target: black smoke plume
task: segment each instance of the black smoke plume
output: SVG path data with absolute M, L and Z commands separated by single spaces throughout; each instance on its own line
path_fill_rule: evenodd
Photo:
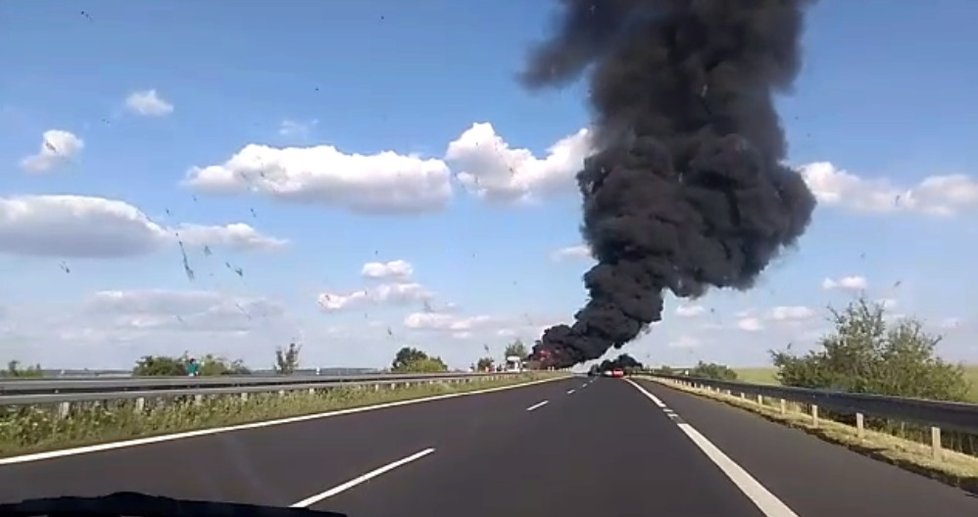
M 529 87 L 562 86 L 589 72 L 593 152 L 576 176 L 583 198 L 583 234 L 598 262 L 583 278 L 591 298 L 571 326 L 557 325 L 546 330 L 531 356 L 545 365 L 564 367 L 602 356 L 611 346 L 620 347 L 661 317 L 665 289 L 681 297 L 699 297 L 711 286 L 747 289 L 781 249 L 793 245 L 808 225 L 816 201 L 798 173 L 783 164 L 787 144 L 772 100 L 775 93 L 789 91 L 801 65 L 800 46 L 806 0 L 561 0 L 562 11 L 555 34 L 534 50 L 521 80 Z

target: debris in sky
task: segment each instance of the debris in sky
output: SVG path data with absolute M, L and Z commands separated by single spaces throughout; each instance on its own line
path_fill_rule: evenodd
M 247 310 L 239 303 L 235 302 L 235 306 L 239 309 L 240 312 L 246 316 L 248 320 L 252 319 L 251 313 L 250 315 Z
M 179 238 L 179 234 L 177 234 L 178 239 L 178 243 L 182 257 L 182 261 L 184 270 L 188 280 L 192 282 L 195 278 L 195 274 L 189 263 L 189 260 L 185 250 L 184 243 Z
M 253 208 L 249 208 L 249 209 L 251 213 L 254 218 L 258 218 L 257 217 L 255 210 Z
M 901 286 L 902 284 L 902 280 L 897 280 L 893 285 L 894 288 L 897 288 Z
M 90 15 L 87 11 L 81 10 L 79 14 L 85 17 L 90 21 L 93 21 L 91 16 Z
M 43 142 L 44 147 L 50 151 L 54 153 L 58 153 L 58 149 L 49 141 L 46 139 L 44 139 Z
M 391 328 L 389 325 L 387 328 L 387 334 L 391 337 L 393 337 L 393 333 Z
M 66 274 L 70 274 L 71 271 L 69 266 L 68 266 L 66 262 L 62 261 L 59 265 L 59 268 L 65 272 Z
M 228 262 L 225 262 L 225 264 L 226 268 L 232 271 L 239 276 L 243 278 L 243 269 L 239 267 L 233 266 Z
M 434 311 L 431 305 L 429 300 L 425 299 L 424 301 L 423 299 L 423 309 L 425 313 L 433 313 Z
M 205 245 L 203 249 L 203 252 L 205 256 L 210 256 L 212 255 L 212 251 L 209 246 L 210 245 Z

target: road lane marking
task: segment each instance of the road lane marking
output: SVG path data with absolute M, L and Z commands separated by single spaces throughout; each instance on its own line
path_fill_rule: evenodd
M 545 400 L 543 401 L 526 408 L 526 411 L 532 411 L 541 407 L 549 403 L 549 400 Z
M 311 505 L 338 494 L 392 470 L 423 457 L 434 452 L 435 448 L 428 448 L 406 457 L 383 466 L 315 495 L 309 497 L 291 505 L 292 508 L 306 508 Z
M 769 491 L 759 482 L 690 424 L 683 421 L 675 411 L 668 407 L 657 397 L 649 392 L 643 387 L 630 379 L 625 380 L 655 403 L 677 426 L 735 485 L 767 517 L 798 517 L 796 513 Z
M 573 389 L 568 389 L 566 393 L 569 395 L 574 393 L 577 390 Z
M 76 455 L 150 444 L 221 433 L 280 425 L 330 417 L 440 400 L 458 397 L 482 394 L 524 387 L 559 380 L 565 380 L 570 377 L 554 377 L 520 384 L 503 386 L 465 392 L 445 394 L 422 398 L 404 400 L 319 413 L 230 426 L 202 429 L 177 433 L 86 446 L 0 458 L 0 466 L 44 460 Z

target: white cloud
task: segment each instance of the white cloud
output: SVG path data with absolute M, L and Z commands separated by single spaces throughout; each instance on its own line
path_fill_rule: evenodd
M 449 168 L 443 161 L 398 154 L 390 150 L 370 155 L 346 154 L 330 145 L 279 148 L 250 143 L 223 164 L 191 168 L 183 183 L 202 192 L 218 194 L 236 194 L 248 191 L 280 200 L 338 207 L 365 213 L 403 213 L 432 211 L 443 208 L 452 197 Z
M 693 337 L 684 335 L 677 339 L 669 342 L 667 346 L 671 348 L 688 349 L 697 348 L 701 346 L 701 342 L 697 339 Z
M 736 318 L 745 318 L 750 317 L 755 314 L 755 309 L 753 308 L 747 308 L 749 309 L 742 310 L 735 313 Z
M 171 114 L 174 110 L 174 105 L 161 98 L 155 89 L 134 92 L 128 95 L 125 100 L 125 106 L 131 112 L 138 115 L 156 117 L 165 116 Z
M 384 304 L 399 305 L 430 300 L 434 295 L 419 283 L 392 283 L 379 285 L 371 288 L 347 293 L 321 293 L 317 298 L 318 303 L 323 310 L 330 312 L 353 308 L 371 304 L 380 305 Z
M 266 298 L 233 296 L 213 291 L 189 290 L 149 289 L 124 291 L 100 291 L 93 294 L 85 303 L 86 312 L 93 316 L 111 316 L 115 327 L 136 330 L 156 330 L 161 329 L 191 331 L 244 331 L 253 327 L 260 321 L 281 316 L 285 313 L 282 305 Z
M 891 298 L 882 298 L 877 300 L 877 303 L 881 304 L 884 309 L 892 309 L 898 306 L 898 300 Z
M 700 305 L 685 305 L 685 304 L 677 307 L 675 311 L 676 315 L 682 317 L 696 317 L 703 314 L 705 312 L 705 308 Z
M 829 162 L 816 162 L 801 167 L 803 177 L 821 204 L 845 207 L 856 211 L 876 213 L 911 212 L 942 216 L 951 216 L 968 209 L 978 208 L 978 181 L 966 175 L 937 175 L 926 177 L 914 186 L 898 186 L 885 179 L 866 179 L 838 168 Z
M 472 333 L 468 331 L 465 331 L 461 332 L 456 332 L 451 335 L 455 339 L 463 340 L 468 339 L 472 337 Z
M 497 201 L 527 200 L 562 191 L 572 190 L 575 185 L 574 176 L 582 168 L 583 160 L 590 151 L 589 131 L 584 129 L 561 139 L 547 149 L 547 155 L 542 158 L 535 157 L 530 150 L 522 148 L 511 148 L 495 131 L 490 123 L 476 123 L 448 145 L 445 158 L 452 165 L 461 184 L 481 197 Z
M 185 244 L 200 246 L 221 247 L 240 250 L 273 250 L 283 247 L 288 244 L 288 240 L 265 236 L 249 225 L 244 223 L 233 223 L 221 226 L 189 224 L 184 223 L 177 226 L 173 231 Z
M 741 330 L 749 332 L 756 332 L 764 329 L 763 325 L 759 319 L 755 317 L 746 317 L 748 318 L 743 318 L 738 321 L 737 326 Z
M 418 330 L 448 331 L 457 332 L 470 332 L 474 329 L 483 328 L 493 322 L 493 318 L 487 315 L 467 316 L 460 316 L 455 314 L 428 312 L 411 313 L 405 317 L 403 323 L 407 328 Z
M 311 130 L 318 125 L 318 120 L 314 119 L 304 122 L 287 119 L 281 122 L 278 131 L 278 135 L 285 137 L 307 138 Z
M 394 278 L 403 280 L 411 277 L 413 273 L 413 267 L 409 262 L 399 259 L 386 262 L 369 262 L 364 264 L 361 271 L 362 276 L 373 279 L 387 279 Z
M 960 327 L 962 323 L 962 319 L 955 317 L 948 317 L 941 320 L 940 327 L 943 329 L 952 330 Z
M 773 308 L 772 308 L 769 314 L 769 318 L 776 321 L 798 321 L 810 319 L 816 315 L 816 312 L 811 308 L 804 306 L 778 306 Z
M 840 289 L 841 290 L 855 291 L 864 290 L 868 287 L 868 282 L 865 277 L 859 276 L 847 276 L 838 279 L 826 278 L 822 281 L 822 288 L 826 290 Z
M 588 245 L 584 244 L 569 246 L 558 249 L 551 253 L 551 260 L 558 262 L 570 259 L 578 259 L 591 258 L 591 251 Z
M 285 241 L 264 236 L 246 224 L 236 223 L 223 226 L 209 226 L 185 224 L 172 228 L 153 222 L 139 209 L 122 201 L 96 197 L 65 195 L 41 195 L 0 198 L 0 253 L 24 255 L 65 257 L 119 257 L 149 253 L 176 242 L 178 232 L 187 244 L 218 246 L 241 250 L 274 248 L 283 245 Z
M 71 132 L 57 129 L 51 129 L 43 133 L 39 151 L 35 154 L 23 158 L 20 163 L 21 167 L 30 172 L 44 172 L 52 169 L 68 161 L 79 153 L 84 147 L 84 141 Z

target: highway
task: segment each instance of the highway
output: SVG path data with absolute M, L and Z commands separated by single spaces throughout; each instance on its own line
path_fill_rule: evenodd
M 126 490 L 180 498 L 305 507 L 344 513 L 350 516 L 497 516 L 506 515 L 553 516 L 599 515 L 616 516 L 676 515 L 681 516 L 863 516 L 978 515 L 978 497 L 759 418 L 744 411 L 650 382 L 605 378 L 575 377 L 518 388 L 101 451 L 20 462 L 0 459 L 0 502 L 57 495 L 99 495 Z

